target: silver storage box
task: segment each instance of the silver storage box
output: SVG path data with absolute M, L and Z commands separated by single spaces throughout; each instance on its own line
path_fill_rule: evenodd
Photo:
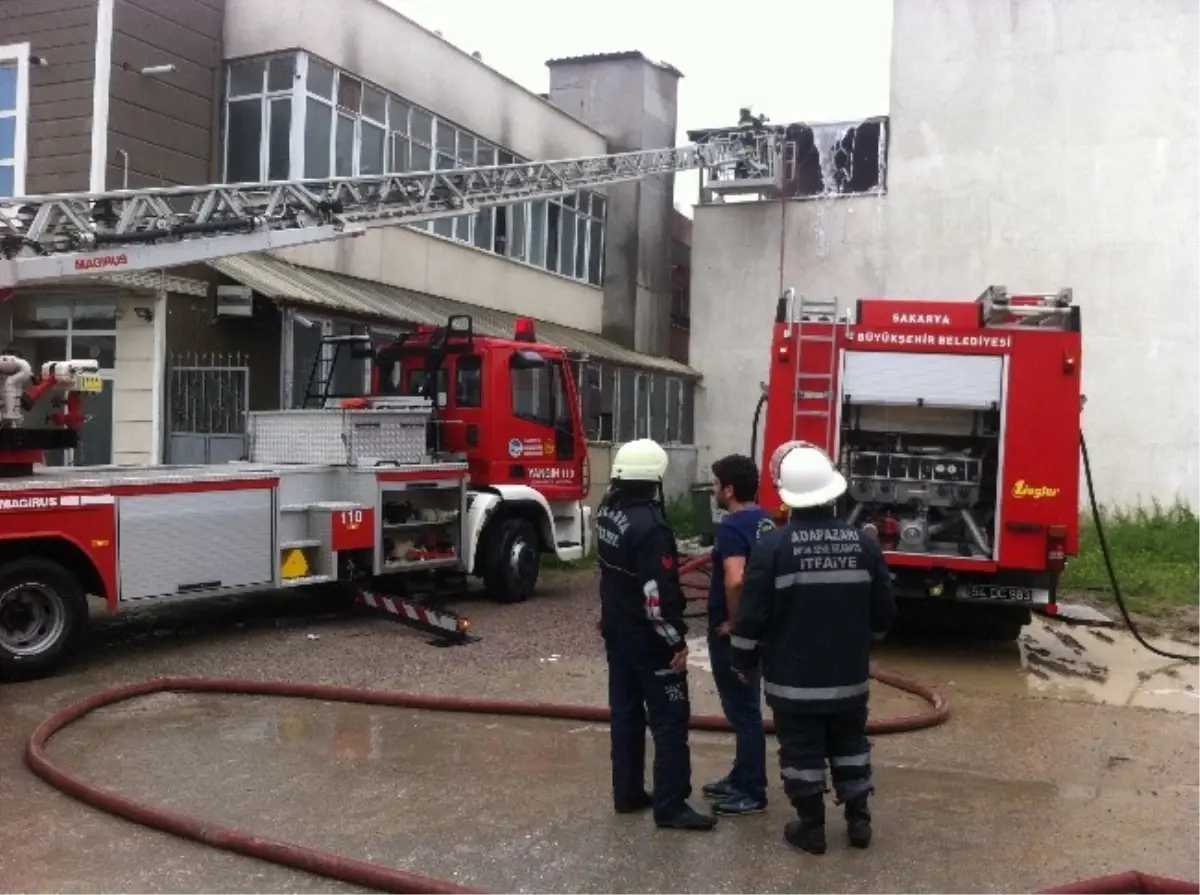
M 423 405 L 413 402 L 411 406 L 383 409 L 324 409 L 251 412 L 249 416 L 250 459 L 253 463 L 351 465 L 384 463 L 410 464 L 421 463 L 426 453 L 426 434 L 431 411 L 427 401 Z

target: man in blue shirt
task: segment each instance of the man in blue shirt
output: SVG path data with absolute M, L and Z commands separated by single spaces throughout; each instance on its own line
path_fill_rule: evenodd
M 775 525 L 769 514 L 756 504 L 759 476 L 754 460 L 744 455 L 730 455 L 713 463 L 713 491 L 717 505 L 726 513 L 716 529 L 708 607 L 708 645 L 714 679 L 725 716 L 733 728 L 736 740 L 735 760 L 728 776 L 703 786 L 704 795 L 716 801 L 714 812 L 720 815 L 740 815 L 761 812 L 766 808 L 766 748 L 761 701 L 761 679 L 755 671 L 744 681 L 736 676 L 731 665 L 730 636 L 731 621 L 736 616 L 747 558 L 761 535 L 774 530 Z

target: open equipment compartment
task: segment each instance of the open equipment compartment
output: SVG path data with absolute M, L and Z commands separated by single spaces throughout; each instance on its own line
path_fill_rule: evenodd
M 465 508 L 464 493 L 458 480 L 431 479 L 415 481 L 384 481 L 380 483 L 380 573 L 458 567 L 462 560 Z
M 998 355 L 921 354 L 892 351 L 847 351 L 844 358 L 841 380 L 842 404 L 838 443 L 839 460 L 849 484 L 838 511 L 853 524 L 873 526 L 885 551 L 906 554 L 930 554 L 985 561 L 996 560 L 999 507 L 998 485 L 1002 471 L 1005 359 Z

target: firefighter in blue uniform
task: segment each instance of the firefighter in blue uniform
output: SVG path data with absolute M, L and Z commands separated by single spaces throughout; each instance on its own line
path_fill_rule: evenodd
M 869 689 L 869 657 L 873 640 L 884 636 L 896 612 L 889 574 L 877 541 L 834 516 L 830 505 L 846 491 L 846 481 L 821 449 L 800 441 L 780 460 L 777 484 L 781 499 L 791 510 L 789 524 L 761 538 L 747 564 L 738 615 L 733 624 L 730 643 L 734 670 L 745 675 L 757 666 L 761 651 L 764 694 L 774 716 L 784 790 L 799 817 L 785 826 L 784 837 L 789 844 L 815 855 L 826 851 L 825 821 L 826 763 L 830 769 L 836 802 L 843 805 L 850 845 L 866 849 L 872 834 L 868 800 L 874 789 L 866 730 Z
M 688 730 L 690 711 L 687 677 L 686 625 L 683 620 L 684 599 L 679 582 L 676 540 L 662 510 L 662 482 L 669 462 L 665 450 L 651 439 L 640 439 L 621 446 L 614 459 L 609 490 L 597 512 L 598 559 L 600 568 L 601 630 L 605 644 L 608 670 L 613 798 L 616 812 L 629 813 L 652 808 L 657 827 L 705 831 L 715 827 L 716 818 L 696 812 L 687 802 L 692 790 Z M 644 791 L 646 725 L 654 741 L 653 794 Z

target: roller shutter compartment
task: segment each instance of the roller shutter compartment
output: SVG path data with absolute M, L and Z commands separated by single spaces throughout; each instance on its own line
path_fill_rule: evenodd
M 854 405 L 922 406 L 981 410 L 999 406 L 1002 397 L 1004 364 L 1002 356 L 888 352 L 852 352 L 845 353 L 842 393 L 845 400 Z

